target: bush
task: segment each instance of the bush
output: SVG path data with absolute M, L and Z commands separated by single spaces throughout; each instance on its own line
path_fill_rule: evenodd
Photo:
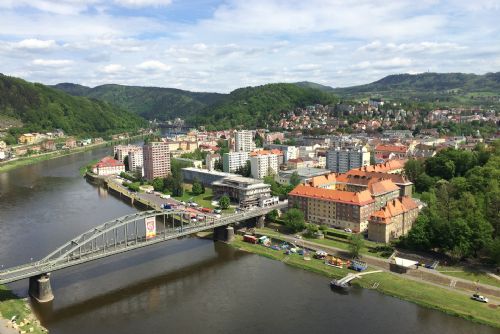
M 306 226 L 305 224 L 303 212 L 298 209 L 294 208 L 293 208 L 289 210 L 288 210 L 284 217 L 285 223 L 285 225 L 289 228 L 294 232 L 302 231 Z

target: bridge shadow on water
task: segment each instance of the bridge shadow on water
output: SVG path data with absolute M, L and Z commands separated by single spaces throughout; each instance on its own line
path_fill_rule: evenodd
M 169 268 L 164 273 L 140 279 L 136 281 L 125 282 L 126 286 L 118 286 L 113 289 L 84 300 L 65 306 L 57 307 L 56 302 L 41 304 L 32 301 L 32 308 L 43 325 L 47 325 L 72 318 L 86 313 L 105 312 L 107 316 L 132 312 L 142 309 L 151 309 L 154 300 L 159 300 L 185 297 L 196 290 L 206 278 L 215 273 L 217 269 L 227 265 L 233 261 L 251 254 L 238 251 L 219 242 L 213 242 L 215 255 L 180 267 Z M 112 269 L 95 267 L 65 275 L 62 284 L 56 284 L 55 297 L 57 302 L 58 292 L 63 286 L 70 287 L 72 280 L 85 280 L 85 275 L 94 278 L 101 276 L 100 280 L 104 280 L 107 274 L 132 266 L 135 261 L 140 260 L 146 254 L 139 254 L 114 261 Z M 182 243 L 169 250 L 169 257 L 193 249 L 193 244 L 186 245 Z M 164 249 L 154 249 L 147 252 L 147 258 L 150 262 L 155 258 L 165 257 Z M 58 280 L 56 275 L 54 282 Z M 206 246 L 206 242 L 201 245 Z

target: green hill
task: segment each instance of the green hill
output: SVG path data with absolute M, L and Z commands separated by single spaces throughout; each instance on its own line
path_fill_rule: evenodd
M 48 131 L 58 128 L 63 129 L 68 135 L 102 135 L 127 131 L 133 131 L 146 125 L 144 120 L 136 115 L 103 101 L 94 100 L 83 97 L 76 97 L 38 83 L 32 83 L 16 78 L 0 74 L 0 115 L 5 119 L 13 119 L 22 122 L 22 127 L 14 128 L 9 131 L 16 133 L 24 131 Z
M 127 86 L 111 84 L 98 86 L 93 88 L 67 83 L 61 83 L 53 87 L 72 95 L 83 96 L 105 101 L 137 114 L 147 119 L 154 120 L 152 119 L 166 120 L 178 117 L 184 118 L 197 113 L 208 106 L 225 98 L 226 94 L 193 92 L 170 88 Z
M 330 104 L 335 103 L 338 99 L 333 95 L 317 89 L 300 87 L 294 84 L 277 83 L 279 84 L 269 84 L 261 86 L 241 88 L 233 91 L 222 101 L 206 108 L 198 114 L 189 118 L 189 121 L 197 125 L 207 125 L 213 128 L 227 128 L 240 126 L 249 127 L 264 127 L 268 125 L 273 125 L 279 118 L 280 113 L 284 111 L 291 111 L 298 107 L 304 107 L 308 105 L 319 104 Z
M 500 72 L 496 73 L 489 73 L 482 75 L 458 73 L 438 73 L 406 74 L 390 75 L 372 83 L 364 85 L 342 88 L 336 88 L 331 91 L 344 98 L 364 98 L 376 96 L 380 96 L 386 98 L 397 98 L 419 100 L 425 102 L 448 102 L 460 104 L 479 104 L 498 103 L 500 94 Z
M 327 92 L 331 92 L 335 89 L 332 87 L 316 83 L 307 81 L 301 81 L 303 82 L 299 82 L 293 83 L 296 85 L 300 87 L 309 88 L 319 89 L 319 90 Z

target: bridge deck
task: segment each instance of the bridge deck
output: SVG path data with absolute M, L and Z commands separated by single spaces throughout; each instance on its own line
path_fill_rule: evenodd
M 58 257 L 51 258 L 51 255 L 39 261 L 18 266 L 0 271 L 0 284 L 8 283 L 50 272 L 132 250 L 144 247 L 191 234 L 243 221 L 264 215 L 275 209 L 281 209 L 287 207 L 287 202 L 282 202 L 276 205 L 235 214 L 225 215 L 218 219 L 210 221 L 207 219 L 203 222 L 191 223 L 172 228 L 167 228 L 158 232 L 155 237 L 149 238 L 142 236 L 138 238 L 137 235 L 131 240 L 127 236 L 121 241 L 116 240 L 113 244 L 105 243 L 99 245 L 95 242 L 96 236 L 92 236 L 92 238 L 87 240 L 83 237 L 97 231 L 102 233 L 97 235 L 101 237 L 103 233 L 116 233 L 116 229 L 121 228 L 128 223 L 149 217 L 182 215 L 184 213 L 175 210 L 151 211 L 140 213 L 119 218 L 114 221 L 103 224 L 77 237 L 65 245 L 74 247 L 63 253 L 64 246 L 59 249 L 62 255 Z M 83 239 L 83 243 L 80 246 L 78 242 Z M 89 248 L 82 247 L 89 244 Z M 75 250 L 80 250 L 77 254 Z

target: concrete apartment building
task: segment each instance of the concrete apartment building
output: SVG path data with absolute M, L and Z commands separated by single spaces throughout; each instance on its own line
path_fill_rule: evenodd
M 206 155 L 205 160 L 205 164 L 207 169 L 211 171 L 214 170 L 215 170 L 215 165 L 219 160 L 220 162 L 221 156 L 218 154 L 216 153 L 212 154 L 210 153 Z
M 262 150 L 258 151 L 252 152 L 250 154 L 251 176 L 257 179 L 262 179 L 269 175 L 277 175 L 279 168 L 279 161 L 282 156 L 282 152 L 278 150 Z
M 374 209 L 374 205 L 375 201 L 368 190 L 360 192 L 351 192 L 311 187 L 306 185 L 299 185 L 293 191 L 289 193 L 289 208 L 297 207 L 303 212 L 307 221 L 316 224 L 324 224 L 330 226 L 344 229 L 349 228 L 354 232 L 362 232 L 368 228 L 368 221 Z
M 370 153 L 366 147 L 353 147 L 349 148 L 337 148 L 331 149 L 327 151 L 326 160 L 326 168 L 334 172 L 339 173 L 344 173 L 354 168 L 357 168 L 362 166 L 366 166 L 370 164 Z
M 297 159 L 299 156 L 299 151 L 297 147 L 293 146 L 277 144 L 270 144 L 266 146 L 269 150 L 273 150 L 276 149 L 282 151 L 283 155 L 283 163 L 285 164 L 287 163 L 289 159 Z
M 142 147 L 135 145 L 115 145 L 113 149 L 115 158 L 123 163 L 126 156 L 127 157 L 128 156 L 130 151 L 141 150 L 142 152 Z
M 223 171 L 227 173 L 233 173 L 237 171 L 239 167 L 246 165 L 246 164 L 250 157 L 250 153 L 248 152 L 240 151 L 242 152 L 234 152 L 224 153 L 223 158 Z
M 144 175 L 147 180 L 152 180 L 159 177 L 164 177 L 168 176 L 171 172 L 170 156 L 169 147 L 167 143 L 161 142 L 151 142 L 143 145 L 143 153 Z
M 144 163 L 143 152 L 143 148 L 138 146 L 128 151 L 128 159 L 129 169 L 130 171 L 139 175 L 143 176 L 144 173 L 143 168 Z
M 239 130 L 241 131 L 236 131 L 235 136 L 235 151 L 238 152 L 249 152 L 253 151 L 256 147 L 254 142 L 253 139 L 253 132 L 249 130 Z

